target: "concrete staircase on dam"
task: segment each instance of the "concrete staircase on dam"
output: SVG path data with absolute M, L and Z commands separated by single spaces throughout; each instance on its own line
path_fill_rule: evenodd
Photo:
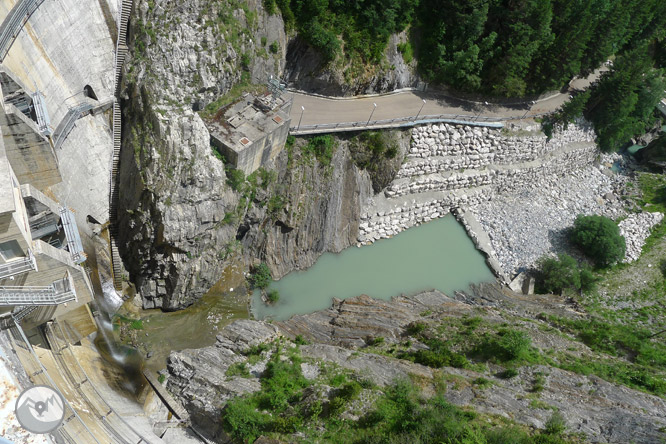
M 118 177 L 122 136 L 122 125 L 121 110 L 118 101 L 122 70 L 128 51 L 126 39 L 128 25 L 132 7 L 132 0 L 123 0 L 121 5 L 118 36 L 116 48 L 115 73 L 115 88 L 114 92 L 116 99 L 113 105 L 113 149 L 110 172 L 109 215 L 110 250 L 111 254 L 114 287 L 118 290 L 122 290 L 122 264 L 117 245 L 117 223 L 118 209 L 117 209 L 119 194 Z
M 0 62 L 3 61 L 16 38 L 27 21 L 32 14 L 45 0 L 19 0 L 14 6 L 0 26 Z

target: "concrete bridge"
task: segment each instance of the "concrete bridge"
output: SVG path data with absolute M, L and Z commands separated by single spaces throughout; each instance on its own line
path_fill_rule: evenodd
M 328 97 L 292 90 L 286 92 L 293 99 L 290 134 L 297 135 L 407 127 L 426 123 L 441 122 L 472 124 L 500 127 L 507 121 L 538 117 L 551 113 L 561 107 L 570 97 L 571 93 L 587 88 L 593 82 L 608 68 L 604 66 L 584 79 L 575 79 L 570 82 L 567 90 L 533 100 L 496 103 L 482 102 L 460 99 L 439 91 L 428 91 L 406 90 L 384 94 L 350 97 Z

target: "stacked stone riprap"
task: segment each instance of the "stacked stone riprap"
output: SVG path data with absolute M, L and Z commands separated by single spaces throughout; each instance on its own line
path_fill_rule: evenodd
M 644 213 L 632 214 L 619 223 L 620 233 L 625 238 L 626 246 L 626 250 L 625 257 L 623 261 L 625 263 L 633 262 L 639 258 L 646 240 L 649 236 L 652 228 L 658 224 L 663 220 L 664 214 L 657 212 L 642 212 Z
M 521 269 L 535 266 L 541 257 L 565 250 L 568 244 L 566 240 L 566 229 L 571 227 L 577 215 L 601 214 L 614 219 L 624 215 L 623 202 L 616 196 L 626 184 L 626 176 L 612 173 L 608 165 L 612 164 L 610 156 L 602 156 L 602 164 L 597 166 L 590 165 L 577 169 L 575 173 L 560 177 L 545 177 L 517 193 L 498 195 L 490 201 L 484 201 L 470 208 L 489 235 L 498 260 L 507 274 L 513 275 Z
M 378 239 L 392 236 L 412 226 L 448 214 L 452 208 L 463 206 L 475 206 L 487 201 L 498 194 L 533 186 L 543 180 L 583 168 L 592 163 L 598 155 L 592 129 L 585 125 L 570 125 L 568 129 L 557 131 L 550 141 L 540 131 L 529 128 L 514 134 L 501 129 L 447 124 L 434 124 L 413 128 L 411 148 L 395 179 L 382 195 L 376 197 L 365 209 L 359 231 L 359 242 L 364 245 Z
M 450 193 L 439 199 L 429 200 L 422 202 L 408 202 L 386 211 L 380 211 L 362 216 L 359 231 L 359 243 L 368 244 L 382 238 L 393 236 L 410 227 L 447 215 L 453 207 L 477 203 L 488 198 L 489 189 L 479 188 L 463 193 Z

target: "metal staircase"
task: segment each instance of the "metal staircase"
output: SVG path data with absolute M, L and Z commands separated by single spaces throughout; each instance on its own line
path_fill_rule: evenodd
M 45 0 L 19 0 L 14 6 L 0 26 L 0 63 L 4 60 L 11 46 L 20 32 L 23 26 L 32 14 Z
M 132 0 L 122 0 L 120 11 L 120 19 L 118 25 L 118 38 L 116 44 L 115 77 L 115 92 L 116 100 L 113 106 L 113 152 L 111 161 L 110 176 L 109 211 L 109 221 L 110 245 L 114 287 L 118 290 L 122 290 L 122 273 L 121 260 L 116 242 L 117 236 L 117 220 L 118 212 L 117 208 L 119 195 L 118 184 L 118 176 L 120 157 L 122 129 L 121 109 L 118 100 L 120 89 L 120 83 L 123 65 L 128 52 L 126 39 L 130 14 L 132 7 Z
M 76 293 L 69 274 L 64 278 L 59 280 L 48 286 L 0 286 L 0 306 L 26 306 L 57 305 L 71 301 L 76 300 Z
M 34 305 L 30 306 L 21 306 L 16 308 L 12 314 L 13 319 L 15 323 L 19 324 L 23 319 L 38 308 L 38 306 Z

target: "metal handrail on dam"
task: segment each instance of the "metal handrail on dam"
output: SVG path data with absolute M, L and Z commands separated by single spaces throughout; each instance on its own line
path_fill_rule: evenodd
M 21 363 L 32 384 L 36 385 L 45 384 L 60 392 L 61 396 L 65 403 L 65 419 L 60 427 L 50 434 L 60 438 L 64 442 L 70 444 L 80 444 L 86 442 L 92 442 L 101 444 L 67 399 L 60 391 L 52 378 L 40 360 L 20 325 L 20 321 L 14 320 L 14 325 L 8 329 L 12 350 L 17 356 Z
M 59 322 L 54 320 L 47 324 L 45 332 L 54 356 L 64 373 L 75 387 L 90 409 L 101 422 L 107 432 L 121 444 L 144 443 L 151 443 L 146 439 L 134 428 L 112 407 L 108 403 L 97 389 L 81 365 L 71 347 L 72 339 Z M 68 350 L 69 360 L 62 353 Z M 87 388 L 88 394 L 83 390 Z
M 0 26 L 0 62 L 2 62 L 6 56 L 14 41 L 29 18 L 32 14 L 45 0 L 20 0 L 14 6 Z

